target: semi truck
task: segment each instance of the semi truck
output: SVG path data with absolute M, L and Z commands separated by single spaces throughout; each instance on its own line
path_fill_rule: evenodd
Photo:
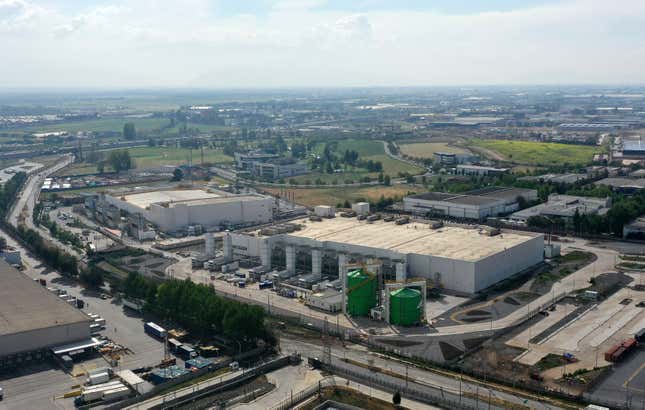
M 159 339 L 165 339 L 166 335 L 166 330 L 162 327 L 158 325 L 153 322 L 148 322 L 144 324 L 144 331 L 148 334 Z

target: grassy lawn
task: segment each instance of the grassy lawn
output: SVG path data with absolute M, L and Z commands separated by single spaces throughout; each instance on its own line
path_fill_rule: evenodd
M 289 193 L 294 195 L 295 202 L 306 206 L 325 205 L 335 205 L 346 200 L 353 202 L 359 200 L 377 201 L 382 194 L 386 197 L 397 197 L 401 198 L 411 192 L 418 192 L 419 188 L 408 185 L 394 185 L 392 186 L 373 186 L 353 188 L 302 188 L 288 189 Z M 263 190 L 276 195 L 280 193 L 280 188 L 266 188 Z
M 147 118 L 113 117 L 105 118 L 76 121 L 65 121 L 54 124 L 28 126 L 11 130 L 15 133 L 22 132 L 45 132 L 66 131 L 72 133 L 83 131 L 106 132 L 112 131 L 117 132 L 121 132 L 125 123 L 131 122 L 135 124 L 136 131 L 148 131 L 160 128 L 166 126 L 170 123 L 170 119 L 161 117 Z M 196 128 L 203 132 L 232 130 L 234 128 L 219 125 L 201 124 L 196 124 L 188 123 L 189 128 Z M 164 129 L 163 134 L 178 133 L 178 127 Z
M 187 164 L 190 150 L 186 148 L 162 147 L 141 147 L 128 149 L 131 156 L 134 160 L 136 169 L 142 169 L 159 167 L 165 165 L 171 165 L 175 166 Z M 72 175 L 77 175 L 97 172 L 97 168 L 95 164 L 82 162 L 76 163 L 60 171 L 57 175 L 61 176 Z M 208 149 L 204 148 L 204 163 L 225 163 L 232 162 L 232 158 L 224 154 L 222 150 Z M 192 150 L 192 163 L 195 165 L 201 165 L 201 155 L 199 150 Z M 111 171 L 110 167 L 106 166 L 105 171 Z
M 465 149 L 450 145 L 447 143 L 411 143 L 400 145 L 400 149 L 403 154 L 413 157 L 420 158 L 432 158 L 435 152 L 442 152 L 458 154 L 462 154 L 467 152 Z
M 130 122 L 134 123 L 137 130 L 147 130 L 156 129 L 168 124 L 170 119 L 162 118 L 136 118 L 115 117 L 111 118 L 106 118 L 78 121 L 63 122 L 55 124 L 37 125 L 20 128 L 21 131 L 38 132 L 45 132 L 66 131 L 72 133 L 80 131 L 93 131 L 97 132 L 122 131 L 125 123 Z
M 353 150 L 358 152 L 360 160 L 365 160 L 380 161 L 383 165 L 383 173 L 392 177 L 396 177 L 401 173 L 419 174 L 425 170 L 423 168 L 416 166 L 388 157 L 385 153 L 382 141 L 366 140 L 355 140 L 351 139 L 347 140 L 338 141 L 337 155 L 342 155 L 347 150 Z M 336 179 L 340 184 L 349 179 L 356 181 L 365 176 L 376 177 L 378 173 L 371 173 L 361 168 L 349 169 L 345 172 L 337 174 L 333 174 L 313 173 L 296 177 L 296 181 L 303 182 L 307 180 L 314 181 L 319 178 L 329 183 Z M 314 152 L 321 154 L 324 148 L 323 144 L 319 144 L 314 148 Z
M 156 147 L 143 147 L 139 148 L 129 149 L 131 157 L 135 160 L 137 169 L 156 167 L 164 165 L 179 165 L 187 163 L 190 149 L 184 148 Z M 223 163 L 232 162 L 232 158 L 226 155 L 220 150 L 208 149 L 204 149 L 204 163 Z M 195 166 L 201 164 L 200 150 L 192 150 L 192 162 Z
M 541 372 L 552 368 L 561 366 L 567 363 L 563 356 L 549 353 L 534 365 L 537 370 Z
M 587 164 L 591 162 L 594 154 L 603 152 L 605 148 L 594 146 L 576 145 L 568 144 L 535 142 L 525 141 L 495 140 L 482 140 L 476 139 L 469 142 L 476 147 L 480 147 L 497 153 L 507 161 L 520 164 L 535 165 L 559 165 L 564 163 L 582 165 Z

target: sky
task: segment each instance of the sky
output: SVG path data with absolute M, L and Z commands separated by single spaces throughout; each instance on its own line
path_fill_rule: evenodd
M 205 0 L 0 0 L 0 89 L 40 88 L 249 88 L 494 85 L 645 84 L 645 1 L 639 0 Z

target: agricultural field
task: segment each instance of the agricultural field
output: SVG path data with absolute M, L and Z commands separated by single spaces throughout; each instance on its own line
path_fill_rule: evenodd
M 190 150 L 186 148 L 162 147 L 142 147 L 128 149 L 131 157 L 134 160 L 136 169 L 154 168 L 166 165 L 181 165 L 187 163 L 190 154 Z M 60 171 L 57 175 L 77 175 L 91 173 L 95 173 L 97 170 L 96 164 L 91 164 L 82 162 L 74 164 Z M 216 149 L 204 148 L 204 163 L 227 163 L 232 161 L 232 158 L 222 153 L 222 150 Z M 201 164 L 201 156 L 199 150 L 192 150 L 192 162 L 195 166 Z M 106 165 L 105 171 L 111 171 L 110 167 Z
M 475 149 L 481 148 L 484 155 L 489 151 L 494 154 L 492 159 L 507 161 L 512 163 L 530 165 L 553 166 L 567 163 L 573 165 L 583 165 L 591 163 L 594 154 L 604 152 L 604 147 L 594 146 L 524 141 L 498 140 L 481 140 L 478 139 L 469 141 Z
M 170 121 L 168 118 L 157 117 L 149 118 L 123 117 L 106 118 L 77 121 L 67 121 L 53 124 L 28 126 L 20 128 L 13 129 L 11 133 L 24 132 L 47 132 L 66 131 L 70 133 L 75 133 L 81 131 L 104 132 L 121 132 L 125 123 L 129 122 L 134 123 L 137 131 L 144 133 L 148 131 L 160 129 L 169 125 Z M 194 124 L 188 123 L 188 128 L 196 128 L 203 132 L 223 131 L 232 130 L 232 128 L 218 125 L 202 124 Z M 171 128 L 164 128 L 161 135 L 174 134 L 178 133 L 178 126 Z
M 399 173 L 420 174 L 424 169 L 389 157 L 385 153 L 382 141 L 366 140 L 343 140 L 338 142 L 336 154 L 341 155 L 347 150 L 353 150 L 359 153 L 359 160 L 365 160 L 380 161 L 383 165 L 383 173 L 392 177 L 398 177 Z M 356 181 L 366 176 L 375 177 L 379 174 L 359 168 L 350 168 L 345 172 L 334 174 L 327 174 L 315 172 L 310 174 L 299 176 L 295 178 L 298 182 L 303 183 L 308 180 L 312 182 L 319 178 L 327 183 L 331 183 L 335 181 L 342 183 L 346 180 L 351 180 Z M 314 148 L 314 153 L 321 154 L 323 149 L 323 144 L 320 144 Z
M 137 131 L 158 129 L 169 124 L 169 119 L 165 118 L 137 118 L 114 117 L 110 118 L 106 118 L 78 121 L 70 121 L 44 125 L 34 125 L 16 129 L 17 130 L 29 132 L 47 132 L 66 131 L 72 133 L 83 131 L 106 132 L 114 131 L 115 132 L 121 132 L 125 123 L 130 122 L 134 123 Z
M 359 200 L 377 201 L 382 195 L 386 197 L 396 197 L 401 198 L 413 192 L 418 192 L 420 188 L 415 186 L 400 184 L 402 185 L 384 186 L 350 187 L 346 188 L 293 188 L 287 189 L 289 195 L 293 194 L 296 203 L 311 207 L 317 205 L 330 205 L 334 206 L 338 203 L 347 200 L 350 202 L 355 202 Z M 263 190 L 274 195 L 278 195 L 284 191 L 279 188 L 263 188 Z
M 464 154 L 468 152 L 467 150 L 444 142 L 427 143 L 411 143 L 399 145 L 401 153 L 416 158 L 432 158 L 435 152 L 442 152 L 458 154 Z

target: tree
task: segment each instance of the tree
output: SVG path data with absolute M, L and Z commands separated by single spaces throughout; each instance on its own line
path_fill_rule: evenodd
M 105 163 L 106 162 L 102 161 L 97 164 L 97 171 L 99 174 L 103 174 L 105 170 Z
M 175 168 L 175 171 L 174 169 L 173 174 L 172 181 L 181 181 L 183 178 L 183 171 L 179 168 Z
M 302 158 L 305 156 L 306 152 L 306 145 L 301 142 L 297 142 L 292 144 L 291 149 L 292 156 L 295 158 Z
M 115 150 L 111 151 L 108 157 L 108 161 L 114 170 L 118 173 L 124 170 L 130 169 L 134 167 L 134 164 L 127 150 Z
M 93 266 L 91 266 L 86 269 L 82 271 L 80 275 L 80 279 L 88 288 L 95 289 L 99 289 L 103 284 L 104 280 L 102 271 Z
M 391 179 L 389 175 L 385 175 L 383 179 L 383 184 L 387 186 L 390 186 L 391 182 Z
M 395 406 L 399 406 L 401 403 L 401 395 L 399 391 L 397 390 L 394 394 L 392 398 L 392 401 Z
M 132 140 L 136 138 L 136 131 L 134 123 L 125 123 L 123 129 L 123 137 L 128 140 Z

